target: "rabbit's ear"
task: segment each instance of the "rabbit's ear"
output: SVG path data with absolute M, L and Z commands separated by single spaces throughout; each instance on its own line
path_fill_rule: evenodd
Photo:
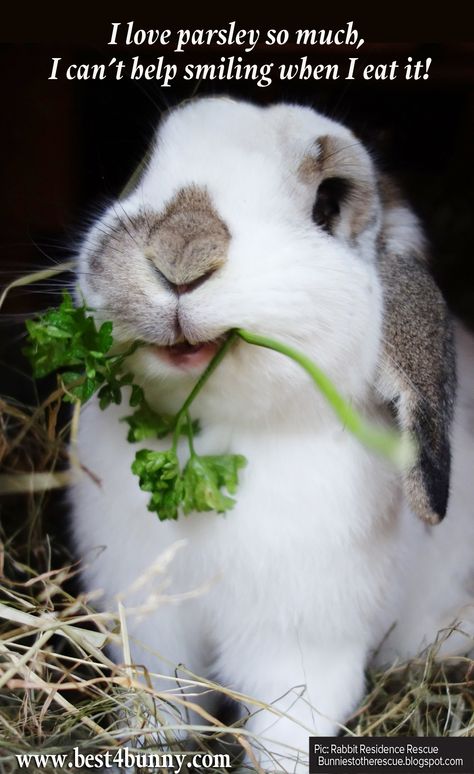
M 416 248 L 413 242 L 413 233 L 417 227 L 410 211 L 399 205 L 384 220 L 389 224 L 381 238 L 378 265 L 384 296 L 384 341 L 379 384 L 381 392 L 394 408 L 400 428 L 413 433 L 418 445 L 417 463 L 405 474 L 405 490 L 412 510 L 423 520 L 433 524 L 439 522 L 446 513 L 449 490 L 450 466 L 450 431 L 456 387 L 455 356 L 451 319 L 445 302 L 431 274 L 420 244 Z
M 380 364 L 378 386 L 383 397 L 394 410 L 400 429 L 411 433 L 417 441 L 418 453 L 416 464 L 405 474 L 405 490 L 412 509 L 425 522 L 437 523 L 445 516 L 448 501 L 450 469 L 450 430 L 456 386 L 454 345 L 450 316 L 443 298 L 429 270 L 421 230 L 411 211 L 404 205 L 391 181 L 377 178 L 371 158 L 363 146 L 355 138 L 327 135 L 318 139 L 316 153 L 305 156 L 299 170 L 303 180 L 317 184 L 317 194 L 313 212 L 315 222 L 330 233 L 355 245 L 362 244 L 366 233 L 381 224 L 377 262 L 384 295 L 384 309 L 383 352 Z

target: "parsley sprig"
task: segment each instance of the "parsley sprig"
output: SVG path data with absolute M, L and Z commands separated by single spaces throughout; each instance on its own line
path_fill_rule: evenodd
M 77 400 L 84 403 L 97 392 L 101 408 L 104 409 L 112 403 L 120 404 L 123 387 L 132 385 L 130 405 L 138 406 L 143 399 L 143 393 L 138 385 L 133 385 L 133 375 L 129 372 L 123 373 L 124 361 L 141 345 L 137 341 L 125 352 L 118 354 L 109 354 L 113 343 L 112 322 L 104 322 L 98 329 L 86 305 L 76 308 L 69 293 L 64 292 L 62 302 L 58 308 L 48 310 L 37 319 L 27 321 L 28 343 L 24 350 L 33 367 L 33 373 L 36 378 L 43 377 L 52 372 L 61 370 L 60 379 L 65 391 L 64 400 L 71 402 Z
M 35 320 L 27 321 L 28 344 L 24 351 L 32 363 L 34 376 L 40 378 L 56 370 L 64 391 L 64 401 L 85 403 L 96 393 L 102 410 L 112 403 L 121 404 L 123 388 L 129 389 L 129 404 L 136 411 L 123 419 L 128 425 L 128 442 L 171 436 L 171 448 L 161 451 L 142 449 L 136 453 L 131 471 L 138 476 L 140 489 L 149 494 L 148 509 L 157 514 L 160 520 L 177 519 L 180 512 L 188 514 L 194 511 L 213 511 L 224 513 L 234 506 L 240 471 L 248 461 L 240 454 L 230 454 L 201 456 L 195 451 L 194 439 L 199 431 L 198 421 L 191 421 L 189 410 L 196 397 L 238 338 L 250 344 L 269 348 L 291 358 L 305 370 L 330 404 L 344 426 L 366 446 L 387 458 L 400 468 L 407 468 L 413 461 L 417 450 L 411 437 L 391 430 L 381 429 L 368 424 L 348 402 L 343 399 L 327 376 L 305 355 L 284 343 L 241 329 L 231 331 L 193 388 L 175 416 L 160 415 L 147 403 L 143 390 L 134 380 L 133 374 L 126 370 L 126 359 L 145 343 L 137 341 L 124 351 L 113 352 L 113 322 L 103 322 L 98 329 L 87 305 L 76 307 L 70 295 L 65 291 L 60 307 L 49 310 Z M 183 434 L 187 440 L 189 456 L 182 466 L 178 454 L 179 441 Z
M 235 336 L 228 337 L 194 387 L 176 416 L 161 415 L 154 411 L 147 402 L 142 388 L 134 382 L 133 374 L 125 369 L 125 361 L 143 342 L 134 342 L 125 352 L 113 353 L 112 322 L 104 322 L 98 329 L 89 308 L 84 305 L 76 308 L 69 293 L 65 292 L 60 307 L 47 311 L 36 319 L 27 321 L 28 343 L 24 350 L 32 365 L 34 376 L 39 378 L 55 371 L 64 390 L 64 401 L 84 403 L 97 393 L 101 410 L 122 402 L 122 392 L 125 387 L 130 389 L 129 405 L 137 410 L 123 419 L 128 425 L 128 441 L 135 442 L 153 438 L 163 439 L 171 434 L 172 446 L 167 451 L 139 450 L 136 455 L 131 469 L 139 478 L 140 489 L 150 494 L 148 509 L 157 513 L 160 520 L 177 519 L 180 511 L 186 514 L 196 511 L 215 511 L 222 513 L 232 508 L 236 502 L 230 495 L 234 494 L 238 485 L 238 472 L 247 462 L 242 455 L 199 456 L 194 449 L 194 437 L 199 431 L 199 424 L 189 418 L 189 408 L 209 377 L 223 359 Z M 186 436 L 189 448 L 189 458 L 182 468 L 178 458 L 178 445 L 181 434 Z
M 177 519 L 181 508 L 184 514 L 194 511 L 215 511 L 222 514 L 234 506 L 235 500 L 230 495 L 237 491 L 239 470 L 245 466 L 247 461 L 243 455 L 234 454 L 201 456 L 196 453 L 194 445 L 194 437 L 196 433 L 196 424 L 191 421 L 189 414 L 189 408 L 211 375 L 221 362 L 236 338 L 236 333 L 231 333 L 227 338 L 198 380 L 176 415 L 171 420 L 170 428 L 173 432 L 172 448 L 166 451 L 152 451 L 145 449 L 138 452 L 132 465 L 132 470 L 139 478 L 140 489 L 152 493 L 147 508 L 157 513 L 160 520 Z M 180 467 L 177 450 L 179 437 L 184 430 L 187 436 L 190 456 L 183 468 Z M 126 419 L 133 431 L 134 417 Z
M 342 422 L 343 426 L 359 440 L 362 445 L 384 457 L 400 469 L 405 469 L 413 463 L 417 452 L 415 440 L 409 433 L 401 433 L 395 430 L 379 427 L 369 423 L 358 413 L 354 407 L 343 398 L 327 375 L 307 356 L 290 346 L 274 339 L 259 335 L 243 329 L 236 330 L 238 336 L 248 343 L 276 351 L 292 359 L 306 371 Z

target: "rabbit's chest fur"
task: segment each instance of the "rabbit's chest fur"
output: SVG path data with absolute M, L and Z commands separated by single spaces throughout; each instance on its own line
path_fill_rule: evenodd
M 211 641 L 217 650 L 245 631 L 254 635 L 265 622 L 275 637 L 294 630 L 320 641 L 343 640 L 349 630 L 359 640 L 372 643 L 392 622 L 394 598 L 390 583 L 397 562 L 399 490 L 393 475 L 381 461 L 365 451 L 334 421 L 322 429 L 308 428 L 305 432 L 284 430 L 207 424 L 197 441 L 200 453 L 216 453 L 226 441 L 226 451 L 244 453 L 249 462 L 242 474 L 234 509 L 225 514 L 203 513 L 181 516 L 177 522 L 162 522 L 146 510 L 147 495 L 139 490 L 137 478 L 129 471 L 137 446 L 125 442 L 121 408 L 101 413 L 96 405 L 89 405 L 83 413 L 80 441 L 81 453 L 100 480 L 100 486 L 85 477 L 74 495 L 76 512 L 75 528 L 82 555 L 94 556 L 94 547 L 103 546 L 105 551 L 86 568 L 89 584 L 105 590 L 109 605 L 116 594 L 125 593 L 125 604 L 140 605 L 163 581 L 163 576 L 150 570 L 169 547 L 180 545 L 167 570 L 167 596 L 196 592 L 192 605 L 185 602 L 186 615 L 195 622 L 194 635 Z M 168 635 L 149 617 L 150 634 L 156 649 L 167 646 Z M 127 593 L 136 579 L 149 571 L 149 581 L 136 593 Z M 166 449 L 166 441 L 143 445 Z M 167 654 L 178 661 L 183 659 L 183 653 Z

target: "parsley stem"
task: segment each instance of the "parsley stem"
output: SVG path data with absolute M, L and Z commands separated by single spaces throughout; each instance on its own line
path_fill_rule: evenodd
M 314 362 L 305 355 L 292 347 L 279 341 L 242 329 L 236 329 L 235 334 L 248 343 L 264 347 L 286 355 L 297 363 L 307 372 L 333 409 L 346 428 L 363 444 L 368 448 L 387 458 L 398 467 L 404 469 L 413 465 L 416 453 L 416 445 L 411 435 L 388 429 L 382 429 L 366 422 L 356 410 L 342 397 L 326 374 L 318 368 Z
M 175 417 L 175 428 L 178 428 L 182 417 L 187 413 L 190 406 L 209 378 L 219 365 L 225 356 L 230 347 L 237 337 L 237 332 L 232 331 L 225 340 L 221 347 L 214 356 L 194 386 Z
M 143 341 L 137 340 L 131 344 L 129 348 L 123 352 L 120 352 L 116 354 L 104 354 L 104 361 L 110 362 L 121 363 L 127 358 L 134 354 L 137 349 L 143 346 L 147 346 L 147 343 Z
M 182 422 L 185 415 L 180 411 L 176 416 L 174 422 L 173 439 L 172 444 L 172 448 L 173 452 L 176 452 L 180 435 Z
M 186 412 L 186 428 L 187 434 L 190 453 L 191 457 L 195 457 L 196 455 L 193 440 L 193 430 L 192 421 L 190 417 L 189 412 Z

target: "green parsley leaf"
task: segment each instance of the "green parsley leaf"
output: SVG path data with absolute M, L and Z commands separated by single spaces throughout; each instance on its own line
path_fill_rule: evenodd
M 151 493 L 147 509 L 157 513 L 160 520 L 177 519 L 180 508 L 186 515 L 193 511 L 215 511 L 222 513 L 232 508 L 236 501 L 220 490 L 224 487 L 230 492 L 235 492 L 238 482 L 238 470 L 247 463 L 242 455 L 204 456 L 192 455 L 181 472 L 176 452 L 172 449 L 164 452 L 156 452 L 144 449 L 138 452 L 132 465 L 132 472 L 139 476 L 139 485 L 142 490 Z
M 148 510 L 156 512 L 160 520 L 176 520 L 178 516 L 178 510 L 183 494 L 183 484 L 178 459 L 176 453 L 173 449 L 162 452 L 156 452 L 145 449 L 138 452 L 132 465 L 132 472 L 139 476 L 139 485 L 142 490 L 151 493 L 148 505 Z
M 121 420 L 126 422 L 129 426 L 127 438 L 129 442 L 135 442 L 144 440 L 148 438 L 162 438 L 171 433 L 174 428 L 175 418 L 172 416 L 157 414 L 144 399 L 139 408 L 130 416 L 125 417 Z
M 141 391 L 142 397 L 137 410 L 130 416 L 123 417 L 121 421 L 126 422 L 129 426 L 127 438 L 129 442 L 138 442 L 150 438 L 163 438 L 175 431 L 177 416 L 161 414 L 159 414 L 152 409 L 146 401 Z M 200 431 L 199 420 L 194 420 L 191 425 L 191 431 L 193 436 L 197 435 Z M 179 432 L 180 435 L 186 435 L 188 432 L 187 428 L 182 426 Z M 133 396 L 133 392 L 130 401 L 130 405 L 134 405 L 132 402 Z M 133 384 L 133 389 L 137 386 Z
M 235 493 L 238 482 L 238 470 L 246 464 L 245 458 L 241 455 L 201 456 L 194 454 L 189 459 L 184 469 L 183 476 L 184 487 L 183 500 L 183 510 L 185 514 L 194 511 L 215 511 L 222 513 L 234 507 L 235 500 L 225 494 L 220 490 L 224 487 L 231 493 Z
M 98 331 L 92 317 L 87 314 L 88 310 L 85 306 L 75 307 L 69 293 L 64 292 L 62 302 L 58 308 L 49 310 L 37 319 L 27 321 L 26 325 L 28 333 L 29 342 L 23 351 L 30 359 L 35 377 L 42 377 L 60 368 L 72 366 L 83 366 L 88 378 L 95 379 L 97 371 L 113 342 L 111 322 L 104 322 Z
M 28 343 L 24 350 L 31 362 L 35 377 L 42 377 L 56 370 L 68 369 L 59 374 L 65 389 L 64 400 L 71 402 L 75 400 L 86 402 L 98 391 L 99 405 L 103 410 L 112 403 L 120 404 L 122 399 L 122 389 L 126 386 L 132 386 L 130 401 L 131 406 L 139 406 L 144 399 L 142 388 L 133 383 L 133 374 L 123 371 L 124 360 L 142 343 L 136 342 L 126 353 L 108 354 L 113 344 L 113 322 L 105 321 L 98 329 L 87 306 L 75 307 L 69 293 L 65 292 L 59 308 L 48 310 L 36 320 L 27 321 Z

